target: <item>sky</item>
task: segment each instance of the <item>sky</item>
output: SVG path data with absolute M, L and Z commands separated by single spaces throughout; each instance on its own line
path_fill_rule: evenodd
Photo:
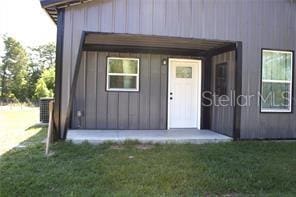
M 56 38 L 56 26 L 44 10 L 40 6 L 39 0 L 0 0 L 0 56 L 4 55 L 3 54 L 3 44 L 2 35 L 6 34 L 13 37 L 22 43 L 25 47 L 34 46 L 45 44 L 49 42 L 55 42 Z

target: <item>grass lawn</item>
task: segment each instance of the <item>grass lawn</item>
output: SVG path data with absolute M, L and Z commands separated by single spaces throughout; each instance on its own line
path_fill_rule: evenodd
M 16 146 L 21 142 L 36 134 L 40 130 L 36 129 L 32 129 L 26 130 L 31 126 L 38 123 L 39 113 L 39 108 L 35 107 L 7 106 L 0 106 L 0 155 L 4 153 L 15 146 Z
M 0 159 L 0 196 L 166 196 L 172 196 L 223 195 L 235 196 L 247 194 L 281 196 L 285 195 L 296 196 L 296 142 L 246 142 L 218 144 L 192 145 L 188 144 L 180 145 L 148 145 L 142 146 L 134 142 L 128 142 L 122 145 L 106 144 L 94 146 L 89 144 L 75 145 L 70 143 L 58 142 L 52 146 L 53 155 L 48 158 L 44 157 L 44 144 L 40 143 L 46 134 L 46 129 L 40 129 L 38 134 L 29 139 L 27 148 L 16 148 L 4 154 Z

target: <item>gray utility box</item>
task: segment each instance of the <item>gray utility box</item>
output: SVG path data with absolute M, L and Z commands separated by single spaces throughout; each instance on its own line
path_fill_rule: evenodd
M 40 98 L 39 104 L 40 108 L 40 122 L 43 123 L 48 123 L 49 121 L 49 102 L 54 100 L 55 99 L 51 98 L 45 97 L 47 98 Z

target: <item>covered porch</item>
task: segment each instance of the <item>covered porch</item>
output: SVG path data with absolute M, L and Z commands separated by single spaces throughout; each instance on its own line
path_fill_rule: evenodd
M 108 142 L 122 143 L 127 140 L 133 140 L 138 141 L 141 143 L 161 143 L 159 144 L 168 143 L 190 143 L 194 144 L 213 143 L 217 143 L 228 142 L 232 141 L 232 138 L 215 132 L 210 130 L 202 129 L 203 130 L 193 129 L 181 129 L 159 130 L 79 130 L 69 129 L 67 136 L 67 141 L 70 141 L 74 143 L 81 143 L 86 141 L 93 144 L 98 144 Z
M 95 32 L 82 32 L 72 79 L 66 86 L 61 86 L 69 92 L 69 97 L 59 97 L 65 101 L 62 102 L 63 110 L 57 110 L 60 114 L 55 116 L 56 127 L 60 129 L 62 138 L 78 143 L 85 141 L 100 143 L 108 141 L 114 141 L 121 142 L 127 140 L 136 140 L 149 143 L 200 143 L 223 142 L 239 139 L 240 127 L 240 107 L 236 105 L 232 106 L 215 106 L 208 103 L 212 93 L 218 90 L 216 83 L 218 66 L 222 65 L 226 68 L 220 73 L 225 73 L 225 94 L 230 95 L 233 90 L 239 95 L 241 91 L 241 58 L 242 50 L 240 42 L 171 37 L 105 33 Z M 197 78 L 199 80 L 197 89 L 201 93 L 197 94 L 196 110 L 198 115 L 196 119 L 198 124 L 174 127 L 170 119 L 172 112 L 170 108 L 172 89 L 170 83 L 171 59 L 194 60 L 200 60 L 200 72 Z M 106 88 L 107 80 L 107 57 L 131 57 L 139 59 L 140 64 L 139 79 L 140 86 L 139 90 L 134 92 L 110 91 Z M 169 129 L 171 128 L 196 128 L 194 129 Z M 55 102 L 56 106 L 60 101 Z

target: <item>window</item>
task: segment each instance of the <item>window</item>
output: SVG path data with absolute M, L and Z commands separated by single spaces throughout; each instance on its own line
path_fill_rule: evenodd
M 192 67 L 176 67 L 176 78 L 192 78 Z
M 139 59 L 135 58 L 127 58 L 109 57 L 107 60 L 107 90 L 112 91 L 139 91 Z
M 216 64 L 215 77 L 215 93 L 217 96 L 226 95 L 227 95 L 227 63 Z
M 261 102 L 261 112 L 291 112 L 292 96 L 292 74 L 293 70 L 292 65 L 293 57 L 293 53 L 289 51 L 262 50 L 262 72 L 261 95 L 260 94 Z

